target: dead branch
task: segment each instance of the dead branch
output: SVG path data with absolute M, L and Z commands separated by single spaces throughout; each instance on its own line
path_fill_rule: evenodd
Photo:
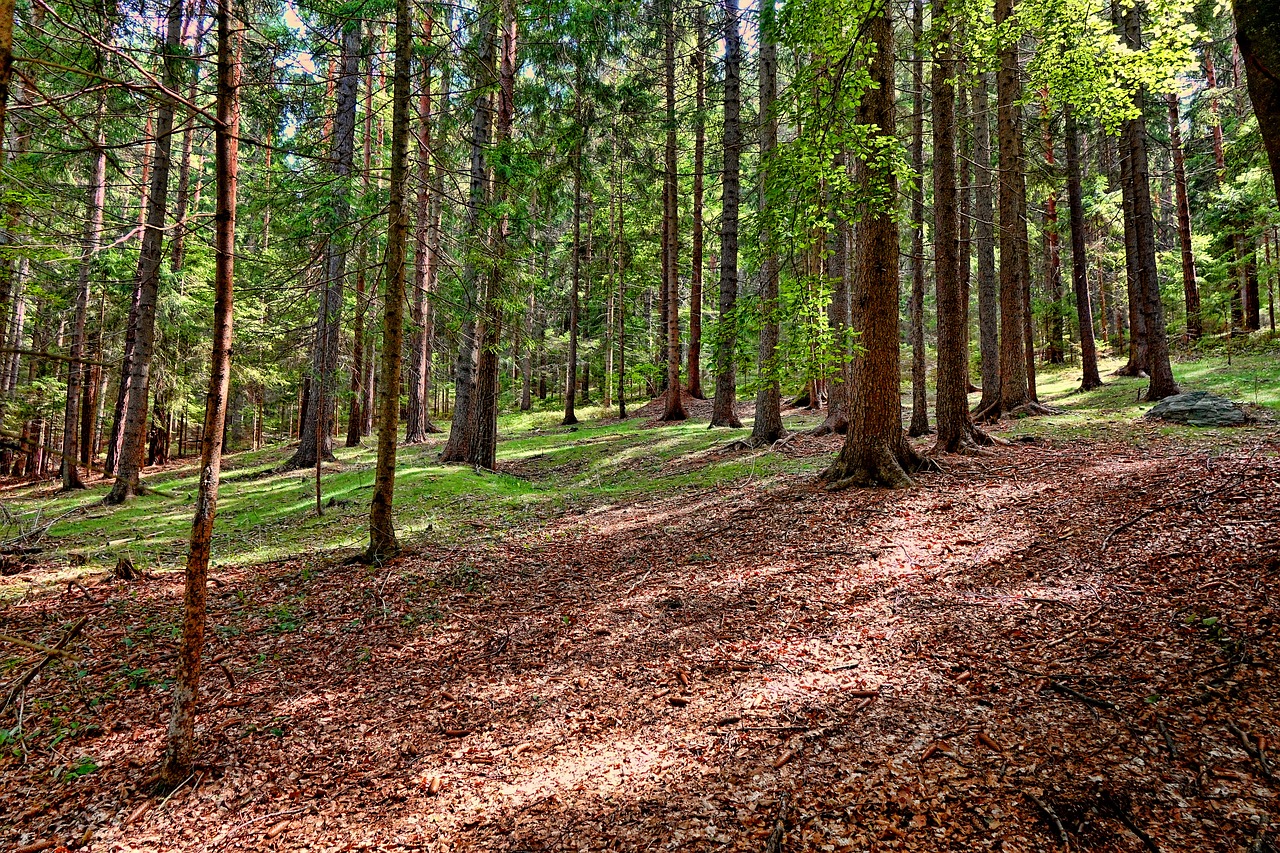
M 63 636 L 38 663 L 32 667 L 11 687 L 4 701 L 0 706 L 0 712 L 8 707 L 44 666 L 54 659 L 69 642 L 74 639 L 88 622 L 88 616 L 82 616 Z

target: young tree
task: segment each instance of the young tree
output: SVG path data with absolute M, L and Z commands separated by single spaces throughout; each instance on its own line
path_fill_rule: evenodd
M 661 421 L 681 421 L 688 417 L 683 405 L 680 375 L 678 259 L 679 249 L 678 218 L 678 178 L 675 86 L 675 55 L 676 35 L 674 5 L 676 0 L 664 0 L 666 126 L 664 155 L 663 266 L 662 285 L 667 307 L 666 316 L 666 399 Z
M 896 201 L 894 64 L 893 31 L 889 3 L 879 6 L 867 22 L 865 36 L 874 46 L 868 71 L 871 88 L 864 93 L 858 108 L 858 123 L 871 128 L 867 155 L 857 167 L 857 178 L 865 197 L 861 202 L 853 273 L 854 327 L 865 352 L 855 359 L 852 384 L 858 396 L 842 451 L 822 476 L 832 490 L 855 486 L 910 487 L 910 474 L 918 470 L 924 462 L 907 441 L 901 424 L 898 310 L 900 245 L 899 230 L 893 212 Z
M 999 287 L 996 275 L 993 182 L 991 166 L 991 151 L 989 104 L 990 79 L 988 72 L 978 72 L 973 90 L 974 166 L 974 245 L 977 261 L 979 347 L 981 360 L 982 394 L 976 412 L 989 411 L 998 406 L 1000 398 Z
M 933 433 L 929 423 L 927 392 L 927 366 L 925 346 L 924 303 L 926 289 L 925 274 L 924 207 L 924 23 L 924 0 L 912 0 L 913 8 L 912 106 L 911 166 L 915 179 L 911 194 L 911 219 L 912 237 L 910 262 L 912 273 L 909 307 L 909 334 L 912 354 L 911 371 L 912 402 L 909 435 L 915 437 Z
M 1200 297 L 1192 241 L 1192 233 L 1184 154 L 1181 138 L 1181 121 L 1178 95 L 1170 92 L 1167 96 L 1168 108 L 1170 145 L 1171 149 L 1175 190 L 1177 227 L 1179 240 L 1186 320 L 1187 337 L 1193 341 L 1200 338 L 1203 330 L 1202 325 Z
M 395 58 L 392 93 L 391 171 L 384 287 L 383 340 L 378 428 L 378 452 L 370 510 L 370 545 L 364 557 L 371 562 L 382 562 L 397 554 L 399 547 L 394 527 L 393 508 L 396 460 L 399 430 L 400 388 L 405 300 L 408 206 L 406 198 L 412 49 L 412 25 L 408 0 L 396 0 L 395 35 Z
M 688 360 L 687 379 L 689 395 L 695 399 L 705 399 L 701 384 L 701 344 L 703 284 L 704 228 L 703 218 L 705 147 L 705 81 L 707 22 L 707 6 L 699 2 L 695 14 L 695 45 L 693 59 L 695 82 L 695 105 L 692 242 L 691 257 Z
M 724 0 L 725 36 L 723 130 L 722 204 L 720 238 L 719 281 L 719 321 L 717 326 L 715 359 L 716 381 L 711 425 L 738 428 L 742 425 L 736 413 L 736 366 L 738 267 L 739 251 L 738 238 L 740 191 L 740 161 L 742 141 L 740 122 L 740 84 L 741 38 L 739 29 L 737 0 Z
M 1087 391 L 1100 387 L 1102 383 L 1099 373 L 1093 327 L 1093 318 L 1087 274 L 1086 241 L 1078 128 L 1073 107 L 1068 103 L 1065 107 L 1065 145 L 1072 262 L 1072 280 L 1080 337 L 1082 372 L 1082 390 Z
M 215 140 L 217 207 L 215 218 L 215 294 L 212 349 L 205 413 L 205 428 L 202 433 L 199 484 L 185 577 L 183 630 L 173 696 L 173 704 L 161 776 L 166 785 L 177 786 L 189 774 L 194 752 L 194 734 L 206 616 L 206 585 L 217 504 L 231 365 L 239 125 L 239 28 L 235 27 L 233 0 L 218 0 L 217 21 L 218 32 L 217 117 Z

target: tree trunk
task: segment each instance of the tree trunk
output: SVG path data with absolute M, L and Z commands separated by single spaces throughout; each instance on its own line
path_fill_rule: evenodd
M 973 91 L 974 166 L 975 198 L 974 244 L 977 261 L 979 350 L 981 359 L 982 395 L 976 411 L 987 411 L 999 406 L 1000 401 L 999 284 L 996 276 L 993 183 L 991 155 L 989 104 L 989 73 L 979 72 Z
M 695 399 L 706 399 L 701 384 L 701 346 L 704 233 L 703 213 L 705 146 L 705 82 L 707 11 L 705 4 L 699 4 L 696 11 L 695 46 L 693 57 L 695 80 L 695 126 L 693 192 L 693 214 L 690 289 L 689 330 L 687 382 L 689 395 Z
M 853 385 L 858 395 L 842 451 L 822 476 L 833 490 L 850 486 L 911 486 L 909 473 L 919 469 L 922 460 L 906 440 L 902 429 L 899 364 L 899 227 L 891 212 L 898 187 L 891 157 L 879 156 L 857 164 L 857 180 L 868 197 L 878 198 L 879 204 L 863 202 L 854 254 L 853 307 L 854 328 L 865 351 L 854 360 Z M 858 124 L 870 127 L 871 142 L 891 150 L 896 143 L 893 36 L 890 4 L 884 4 L 868 22 L 865 34 L 875 45 L 868 71 L 873 87 L 865 93 L 857 109 Z
M 331 145 L 332 170 L 335 180 L 331 229 L 326 248 L 325 278 L 319 292 L 316 332 L 311 369 L 311 390 L 301 421 L 299 446 L 285 466 L 290 469 L 318 467 L 321 461 L 333 459 L 330 425 L 334 417 L 337 386 L 337 368 L 346 262 L 350 244 L 347 232 L 350 216 L 349 181 L 354 161 L 354 144 L 361 41 L 361 23 L 358 19 L 351 22 L 343 35 L 342 59 L 335 94 L 335 113 Z
M 761 287 L 760 300 L 761 322 L 758 359 L 759 371 L 754 419 L 750 441 L 754 446 L 768 446 L 785 435 L 781 417 L 781 397 L 777 349 L 780 337 L 779 290 L 780 263 L 777 248 L 777 235 L 767 230 L 762 237 L 764 255 L 761 261 Z M 759 113 L 761 126 L 760 140 L 759 195 L 761 219 L 766 224 L 771 218 L 772 170 L 771 160 L 778 143 L 778 119 L 775 107 L 777 96 L 777 49 L 776 45 L 774 0 L 761 0 L 759 64 L 760 82 Z
M 571 270 L 569 316 L 569 341 L 566 371 L 564 416 L 561 425 L 572 425 L 578 423 L 575 412 L 577 390 L 578 352 L 578 336 L 580 316 L 580 303 L 579 298 L 581 266 L 581 208 L 582 204 L 581 181 L 582 152 L 579 146 L 574 153 L 573 176 L 573 206 L 572 217 L 573 243 L 571 249 Z M 582 111 L 576 110 L 580 117 Z
M 71 348 L 69 352 L 67 394 L 64 418 L 61 469 L 63 491 L 84 488 L 78 467 L 80 452 L 82 407 L 81 392 L 90 388 L 90 366 L 82 362 L 87 351 L 87 315 L 92 273 L 97 263 L 97 254 L 102 238 L 106 189 L 106 159 L 105 138 L 102 127 L 106 100 L 99 98 L 97 110 L 97 146 L 93 151 L 93 163 L 87 195 L 87 213 L 82 241 L 82 254 L 79 267 Z
M 973 426 L 968 406 L 967 304 L 961 279 L 959 244 L 959 190 L 956 173 L 957 152 L 954 78 L 956 70 L 951 36 L 954 29 L 944 0 L 933 0 L 932 7 L 934 27 L 938 36 L 933 56 L 931 85 L 932 103 L 934 226 L 934 273 L 937 298 L 937 438 L 935 452 L 972 453 L 977 445 L 991 443 L 987 435 Z
M 482 14 L 475 24 L 479 45 L 477 70 L 473 87 L 476 97 L 470 143 L 469 190 L 467 205 L 464 262 L 462 274 L 463 322 L 458 335 L 458 348 L 454 373 L 455 388 L 453 414 L 449 436 L 441 455 L 443 462 L 464 462 L 470 445 L 468 429 L 476 373 L 477 349 L 476 333 L 477 291 L 479 271 L 474 255 L 480 249 L 483 238 L 480 216 L 486 198 L 488 178 L 487 155 L 490 143 L 491 109 L 490 93 L 496 82 L 494 63 L 498 23 L 490 6 L 481 5 Z
M 1178 228 L 1186 319 L 1187 337 L 1193 341 L 1198 340 L 1202 333 L 1201 307 L 1193 249 L 1184 155 L 1181 140 L 1181 127 L 1178 96 L 1171 93 L 1167 95 L 1170 143 L 1172 154 Z
M 931 434 L 928 414 L 926 353 L 923 305 L 926 291 L 924 249 L 924 61 L 923 46 L 925 37 L 923 12 L 925 0 L 913 0 L 912 114 L 911 167 L 917 179 L 911 194 L 911 223 L 912 233 L 911 256 L 912 284 L 908 310 L 910 327 L 912 404 L 909 434 L 914 437 Z
M 147 397 L 155 337 L 155 323 L 170 174 L 170 157 L 175 106 L 172 100 L 164 98 L 157 111 L 154 163 L 147 212 L 147 222 L 143 235 L 137 272 L 137 332 L 128 375 L 121 377 L 126 389 L 124 412 L 121 422 L 121 446 L 113 488 L 104 501 L 109 504 L 118 504 L 138 494 L 139 483 L 146 443 Z M 181 23 L 181 0 L 170 0 L 167 16 L 163 78 L 170 91 L 177 89 L 179 78 Z
M 422 86 L 418 104 L 417 194 L 415 223 L 414 296 L 411 309 L 410 362 L 406 425 L 406 444 L 425 442 L 428 434 L 441 431 L 431 422 L 428 404 L 430 390 L 430 372 L 433 341 L 433 322 L 430 289 L 432 266 L 436 262 L 432 254 L 432 180 L 431 158 L 432 148 L 432 84 L 433 64 L 429 58 L 423 61 Z M 424 23 L 424 43 L 431 44 L 435 20 L 429 13 Z
M 1065 363 L 1065 337 L 1059 230 L 1057 210 L 1057 186 L 1053 185 L 1045 198 L 1044 221 L 1045 259 L 1045 286 L 1051 304 L 1047 325 L 1047 344 L 1044 361 L 1051 364 Z M 1045 162 L 1050 173 L 1056 171 L 1056 157 L 1048 110 L 1047 93 L 1043 93 L 1042 100 L 1043 138 Z
M 1236 40 L 1244 63 L 1248 89 L 1269 160 L 1277 202 L 1280 203 L 1280 6 L 1272 0 L 1233 0 L 1233 9 L 1236 22 Z
M 395 555 L 399 549 L 394 527 L 393 508 L 397 446 L 399 435 L 399 409 L 406 274 L 406 254 L 408 234 L 408 206 L 406 197 L 412 48 L 413 44 L 409 0 L 397 0 L 394 74 L 392 88 L 391 166 L 384 292 L 383 338 L 378 430 L 378 450 L 370 512 L 370 545 L 365 557 L 370 562 L 381 562 Z
M 1088 281 L 1081 167 L 1078 130 L 1074 111 L 1069 104 L 1065 108 L 1065 144 L 1072 264 L 1072 281 L 1079 327 L 1082 367 L 1082 390 L 1087 391 L 1102 386 L 1098 368 Z
M 711 425 L 738 428 L 743 426 L 736 413 L 736 374 L 738 267 L 739 250 L 738 237 L 740 194 L 740 160 L 742 145 L 740 121 L 740 85 L 741 39 L 738 20 L 738 0 L 723 0 L 725 24 L 724 92 L 722 149 L 722 203 L 718 278 L 719 292 L 719 312 L 715 340 L 715 389 Z
M 215 129 L 217 208 L 215 219 L 215 296 L 212 349 L 204 428 L 201 443 L 201 460 L 198 492 L 185 577 L 183 631 L 173 695 L 173 705 L 161 775 L 167 786 L 177 786 L 189 775 L 195 748 L 194 735 L 206 617 L 206 587 L 219 488 L 223 429 L 225 424 L 231 360 L 239 117 L 238 92 L 240 71 L 238 31 L 233 31 L 232 0 L 218 0 L 218 124 Z
M 1169 355 L 1168 341 L 1160 295 L 1156 261 L 1155 226 L 1152 208 L 1147 150 L 1147 131 L 1144 116 L 1140 110 L 1138 116 L 1126 123 L 1124 137 L 1127 142 L 1136 245 L 1138 252 L 1138 289 L 1147 342 L 1147 362 L 1150 381 L 1145 398 L 1151 403 L 1180 392 L 1173 377 Z M 1140 11 L 1132 7 L 1124 12 L 1125 37 L 1130 49 L 1141 50 Z M 1140 87 L 1136 96 L 1140 107 L 1145 97 L 1145 89 Z
M 678 175 L 675 94 L 675 58 L 676 36 L 674 0 L 665 0 L 665 72 L 666 118 L 664 205 L 664 250 L 663 291 L 666 296 L 666 345 L 667 365 L 666 374 L 667 394 L 661 421 L 684 421 L 688 417 L 683 405 L 680 377 L 678 258 L 679 251 L 678 218 L 679 214 L 677 188 Z

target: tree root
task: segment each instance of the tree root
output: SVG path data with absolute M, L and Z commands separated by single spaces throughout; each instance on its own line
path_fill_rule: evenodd
M 910 473 L 941 470 L 936 462 L 920 455 L 905 439 L 900 439 L 892 446 L 883 442 L 876 442 L 871 446 L 855 450 L 854 454 L 841 453 L 828 469 L 819 477 L 819 482 L 824 482 L 828 491 L 839 491 L 854 487 L 882 487 L 898 489 L 909 488 L 914 485 Z

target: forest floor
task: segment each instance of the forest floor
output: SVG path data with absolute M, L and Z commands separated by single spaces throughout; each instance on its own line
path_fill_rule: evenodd
M 1280 403 L 1274 355 L 1253 362 L 1179 364 L 1182 381 L 1260 404 L 1261 422 L 1233 430 L 1196 430 L 1141 421 L 1137 380 L 1116 380 L 1092 395 L 1071 394 L 1071 373 L 1042 376 L 1041 395 L 1063 414 L 1000 425 L 1012 442 L 983 457 L 947 458 L 913 490 L 824 492 L 814 481 L 842 439 L 799 437 L 777 452 L 718 452 L 738 432 L 601 420 L 566 434 L 550 412 L 503 419 L 498 475 L 435 465 L 433 444 L 403 451 L 396 499 L 410 552 L 378 569 L 343 564 L 360 543 L 372 452 L 343 451 L 322 484 L 335 503 L 315 519 L 312 477 L 275 473 L 286 447 L 231 457 L 212 584 L 199 768 L 180 789 L 159 797 L 147 784 L 162 747 L 181 602 L 181 552 L 195 474 L 187 465 L 149 475 L 157 490 L 114 512 L 94 505 L 106 486 L 69 498 L 27 485 L 0 494 L 13 530 L 27 532 L 63 515 L 21 572 L 0 579 L 0 633 L 49 644 L 84 617 L 71 662 L 50 664 L 0 720 L 0 843 L 5 849 L 172 850 L 1058 850 L 1137 851 L 1273 851 L 1280 845 L 1280 684 L 1276 678 L 1280 584 L 1280 432 L 1262 408 Z M 0 650 L 4 689 L 32 660 L 9 645 Z M 128 554 L 147 574 L 125 583 L 102 570 Z M 813 425 L 816 416 L 791 414 L 789 427 Z

